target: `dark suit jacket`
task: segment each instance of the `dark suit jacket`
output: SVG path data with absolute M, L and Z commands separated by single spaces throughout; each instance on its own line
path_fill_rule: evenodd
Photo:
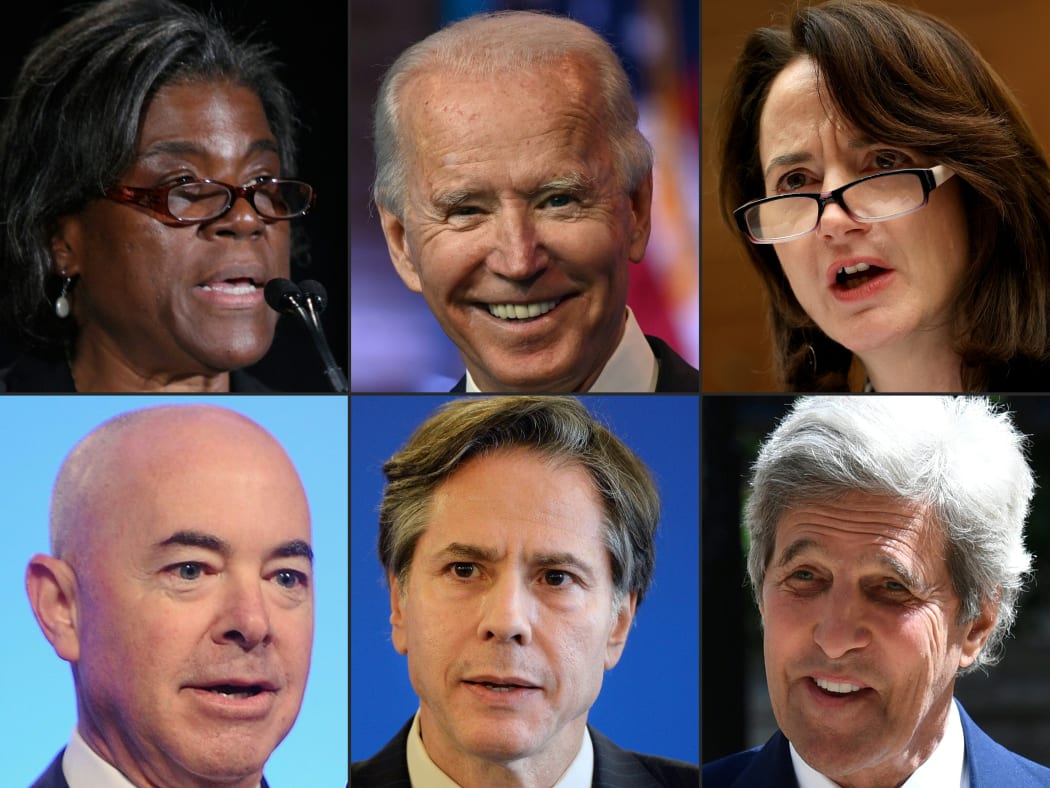
M 693 367 L 679 355 L 663 340 L 653 336 L 645 336 L 659 363 L 659 367 L 656 388 L 657 393 L 685 392 L 698 393 L 700 388 L 699 371 Z M 464 375 L 451 390 L 450 393 L 466 393 L 466 376 Z
M 699 767 L 684 762 L 623 750 L 592 728 L 588 727 L 594 745 L 594 769 L 593 788 L 699 788 Z M 351 788 L 411 788 L 406 757 L 407 738 L 412 724 L 411 719 L 379 753 L 369 759 L 351 764 L 350 781 Z
M 68 784 L 63 774 L 61 763 L 64 752 L 64 748 L 48 767 L 46 771 L 29 788 L 69 788 Z M 264 777 L 261 784 L 262 788 L 269 788 Z
M 49 360 L 29 355 L 23 355 L 10 365 L 0 371 L 0 393 L 76 393 L 74 382 L 67 363 L 63 360 Z M 242 370 L 233 370 L 230 374 L 230 385 L 232 393 L 264 393 L 272 391 L 260 381 Z
M 1050 770 L 1011 752 L 995 742 L 976 725 L 957 701 L 964 734 L 966 760 L 969 770 L 971 788 L 1036 788 L 1050 786 Z M 798 788 L 790 756 L 788 741 L 778 730 L 765 745 L 706 764 L 703 768 L 703 788 L 749 788 L 756 785 L 765 788 Z

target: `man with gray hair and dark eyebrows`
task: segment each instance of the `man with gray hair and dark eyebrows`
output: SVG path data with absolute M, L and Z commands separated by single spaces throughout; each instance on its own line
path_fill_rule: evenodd
M 585 25 L 557 15 L 528 11 L 477 14 L 443 28 L 404 51 L 385 74 L 375 106 L 374 131 L 376 174 L 373 192 L 393 266 L 408 288 L 423 295 L 439 324 L 460 351 L 467 372 L 452 391 L 525 393 L 699 391 L 699 374 L 666 343 L 644 333 L 627 303 L 629 265 L 642 261 L 651 233 L 652 149 L 637 127 L 638 112 L 623 65 L 606 40 Z
M 436 411 L 384 465 L 387 482 L 380 509 L 379 554 L 389 583 L 393 645 L 407 657 L 410 680 L 420 702 L 419 710 L 377 756 L 351 765 L 351 785 L 428 788 L 508 786 L 648 788 L 697 785 L 700 771 L 696 765 L 623 750 L 587 724 L 588 714 L 600 691 L 604 672 L 619 662 L 637 609 L 652 580 L 660 503 L 650 472 L 637 456 L 572 397 L 502 396 L 451 401 Z
M 1035 484 L 1025 453 L 1026 441 L 1008 412 L 988 398 L 972 396 L 801 396 L 764 443 L 754 464 L 745 518 L 750 537 L 748 572 L 762 619 L 767 687 L 779 729 L 765 745 L 704 765 L 704 788 L 759 786 L 935 787 L 1050 786 L 1050 770 L 1005 749 L 978 728 L 953 696 L 957 676 L 997 662 L 1033 558 L 1024 545 L 1024 527 Z

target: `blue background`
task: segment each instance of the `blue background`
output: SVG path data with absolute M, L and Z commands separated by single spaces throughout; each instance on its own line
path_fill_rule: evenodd
M 619 395 L 581 397 L 590 410 L 642 458 L 652 471 L 661 494 L 663 513 L 657 536 L 656 569 L 653 584 L 638 612 L 621 663 L 606 673 L 603 688 L 588 721 L 623 748 L 699 763 L 699 405 L 696 396 Z M 418 708 L 418 700 L 409 683 L 405 658 L 396 653 L 390 641 L 389 597 L 376 552 L 377 510 L 384 482 L 380 466 L 437 406 L 452 396 L 355 396 L 351 398 L 351 560 L 352 564 L 351 667 L 351 760 L 370 758 L 393 736 Z
M 291 732 L 274 753 L 264 772 L 274 788 L 345 786 L 347 779 L 347 620 L 347 398 L 339 396 L 193 396 L 76 396 L 0 397 L 0 420 L 4 550 L 0 551 L 0 628 L 8 644 L 0 653 L 0 691 L 3 697 L 3 785 L 30 785 L 66 743 L 77 719 L 70 667 L 56 656 L 37 626 L 24 590 L 24 571 L 31 554 L 48 551 L 48 514 L 52 484 L 63 458 L 79 439 L 107 418 L 142 406 L 186 402 L 222 405 L 256 420 L 284 445 L 301 475 L 311 505 L 315 559 L 316 622 L 312 666 L 301 713 Z

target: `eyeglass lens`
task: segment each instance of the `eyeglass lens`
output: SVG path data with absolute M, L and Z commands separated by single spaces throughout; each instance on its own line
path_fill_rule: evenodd
M 175 187 L 168 192 L 168 210 L 176 217 L 183 220 L 203 221 L 221 215 L 234 200 L 234 193 L 226 186 L 216 183 L 191 182 Z M 308 207 L 311 194 L 310 187 L 303 183 L 295 181 L 269 181 L 257 185 L 248 193 L 248 199 L 259 214 L 267 218 L 282 219 L 297 216 Z
M 843 190 L 841 200 L 845 203 L 844 207 L 853 218 L 863 220 L 880 220 L 902 215 L 922 206 L 926 197 L 921 180 L 915 173 L 888 173 L 851 184 Z M 761 240 L 783 239 L 805 234 L 815 229 L 820 217 L 820 202 L 811 194 L 784 197 L 755 205 L 746 214 L 747 226 L 754 237 Z

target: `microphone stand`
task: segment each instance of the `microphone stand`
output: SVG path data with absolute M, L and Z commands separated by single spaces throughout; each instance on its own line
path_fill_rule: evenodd
M 349 388 L 346 376 L 336 362 L 325 337 L 318 314 L 326 307 L 327 298 L 323 288 L 318 282 L 310 280 L 303 282 L 303 289 L 286 279 L 272 279 L 265 285 L 264 292 L 268 304 L 276 311 L 285 314 L 295 314 L 305 325 L 325 366 L 325 374 L 333 390 L 338 393 L 349 393 Z

